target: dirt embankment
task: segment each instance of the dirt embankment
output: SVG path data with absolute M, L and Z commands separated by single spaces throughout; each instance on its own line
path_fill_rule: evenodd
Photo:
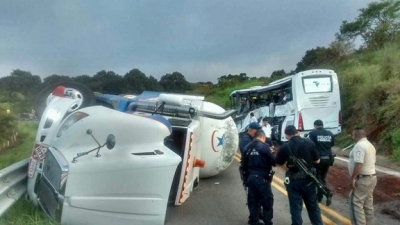
M 374 195 L 374 204 L 381 204 L 385 206 L 382 209 L 382 213 L 388 214 L 400 219 L 400 178 L 395 176 L 389 175 L 384 175 L 378 174 L 377 179 L 377 184 L 374 190 L 373 197 Z M 340 195 L 347 198 L 350 192 L 350 176 L 348 175 L 348 171 L 346 167 L 338 165 L 335 165 L 331 167 L 327 176 L 327 182 L 328 186 L 336 195 Z

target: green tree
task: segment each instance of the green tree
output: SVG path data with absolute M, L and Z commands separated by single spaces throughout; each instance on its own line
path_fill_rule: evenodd
M 297 63 L 295 71 L 298 72 L 305 70 L 311 67 L 315 64 L 317 60 L 317 56 L 316 49 L 310 49 L 312 50 L 307 50 L 305 54 L 299 62 Z
M 131 70 L 123 76 L 128 85 L 127 90 L 130 93 L 139 94 L 143 92 L 146 88 L 146 84 L 149 82 L 154 82 L 154 80 L 150 81 L 144 73 L 138 69 L 135 69 L 137 68 Z
M 71 77 L 70 77 L 66 75 L 60 75 L 54 74 L 50 76 L 49 76 L 45 78 L 44 78 L 43 82 L 43 86 L 45 87 L 50 85 L 65 81 L 70 81 L 72 80 Z
M 332 48 L 321 47 L 317 47 L 317 48 L 309 50 L 307 50 L 305 54 L 302 58 L 300 62 L 298 62 L 295 71 L 297 72 L 304 71 L 304 70 L 316 68 L 322 65 L 335 63 L 334 62 L 338 59 L 339 59 L 339 53 L 334 51 Z
M 276 70 L 271 73 L 270 77 L 273 78 L 278 77 L 282 77 L 286 76 L 286 72 L 282 69 L 280 70 Z
M 336 38 L 334 41 L 329 44 L 329 47 L 332 51 L 338 58 L 339 60 L 350 55 L 350 54 L 354 52 L 354 45 L 353 41 L 346 39 L 345 39 L 340 36 L 341 35 L 337 33 L 335 34 Z
M 162 76 L 159 83 L 163 87 L 164 91 L 168 92 L 179 93 L 186 93 L 184 92 L 189 91 L 193 88 L 192 87 L 189 82 L 185 79 L 184 75 L 179 72 L 174 72 L 171 74 L 167 74 Z
M 123 77 L 119 75 L 112 71 L 108 71 L 102 70 L 92 77 L 93 81 L 92 85 L 94 89 L 91 90 L 109 94 L 118 94 L 125 93 L 127 89 L 126 81 L 125 81 Z
M 101 88 L 101 84 L 98 82 L 92 77 L 88 75 L 78 75 L 80 76 L 72 77 L 72 79 L 73 81 L 81 83 L 85 85 L 91 89 L 93 91 L 99 91 Z
M 18 70 L 13 70 L 13 71 L 9 76 L 1 78 L 0 80 L 0 84 L 1 90 L 3 90 L 8 97 L 12 97 L 14 93 L 20 93 L 26 96 L 28 96 L 32 94 L 38 90 L 40 85 L 41 85 L 41 78 L 37 75 L 33 75 L 28 71 L 24 71 L 17 69 Z
M 246 73 L 241 73 L 237 75 L 228 74 L 230 75 L 224 75 L 218 78 L 218 84 L 216 84 L 220 87 L 225 87 L 234 85 L 245 82 L 246 81 L 250 80 Z
M 17 69 L 12 72 L 9 76 L 1 78 L 0 81 L 0 93 L 4 96 L 3 100 L 10 103 L 12 110 L 17 113 L 24 112 L 29 112 L 32 108 L 32 104 L 33 100 L 37 93 L 40 89 L 41 82 L 41 78 L 37 75 L 32 75 L 31 72 Z
M 147 80 L 145 84 L 145 90 L 150 91 L 163 91 L 163 88 L 159 83 L 157 79 L 150 75 Z
M 398 38 L 400 31 L 400 0 L 384 0 L 382 1 L 369 3 L 367 7 L 359 10 L 360 12 L 359 16 L 353 22 L 343 21 L 340 28 L 340 34 L 343 39 L 353 39 L 360 37 L 364 40 L 366 47 L 373 48 L 378 48 L 383 46 L 387 42 L 393 42 Z

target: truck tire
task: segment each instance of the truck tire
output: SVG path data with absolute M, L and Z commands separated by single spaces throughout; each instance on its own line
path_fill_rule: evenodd
M 52 84 L 42 89 L 37 95 L 34 102 L 34 108 L 37 119 L 41 120 L 40 119 L 46 107 L 47 103 L 47 99 L 54 89 L 58 86 L 65 86 L 63 87 L 74 89 L 79 92 L 79 96 L 82 98 L 82 102 L 76 109 L 84 108 L 85 107 L 95 105 L 96 102 L 94 94 L 90 88 L 83 84 L 78 82 L 70 81 L 62 81 L 64 82 L 60 82 L 53 84 Z

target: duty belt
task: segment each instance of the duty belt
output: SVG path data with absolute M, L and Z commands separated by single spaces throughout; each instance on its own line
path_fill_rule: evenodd
M 308 176 L 306 172 L 302 171 L 297 171 L 299 172 L 288 172 L 287 176 L 291 179 L 295 180 L 302 179 L 306 179 Z
M 358 178 L 369 177 L 373 178 L 371 177 L 376 176 L 376 174 L 372 174 L 368 175 L 359 174 L 357 177 Z

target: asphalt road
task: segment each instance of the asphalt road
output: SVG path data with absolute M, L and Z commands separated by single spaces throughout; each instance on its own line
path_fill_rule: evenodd
M 246 205 L 246 196 L 239 177 L 238 168 L 239 164 L 238 162 L 240 155 L 236 155 L 233 163 L 224 171 L 214 177 L 200 180 L 200 184 L 198 188 L 192 192 L 187 201 L 179 207 L 168 207 L 167 211 L 166 222 L 167 225 L 225 225 L 247 224 L 248 218 L 248 209 Z M 274 224 L 281 225 L 286 225 L 291 224 L 288 201 L 283 183 L 284 172 L 281 168 L 276 168 L 276 174 L 272 183 L 274 196 Z M 350 224 L 348 214 L 349 208 L 347 199 L 340 196 L 333 196 L 333 202 L 330 207 L 320 204 L 323 219 L 325 224 Z M 384 225 L 399 224 L 394 220 L 377 212 L 377 217 L 376 224 L 386 224 Z M 311 224 L 306 211 L 303 207 L 303 218 L 304 224 Z

